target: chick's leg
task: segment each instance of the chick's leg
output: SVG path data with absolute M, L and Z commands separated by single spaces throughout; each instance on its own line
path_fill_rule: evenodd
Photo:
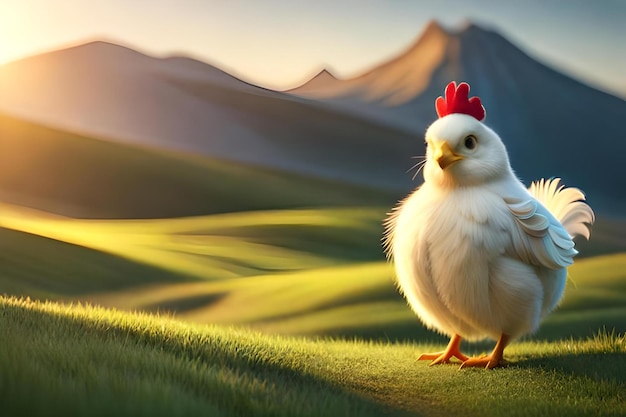
M 488 369 L 492 369 L 496 367 L 501 367 L 506 365 L 506 361 L 504 361 L 503 356 L 504 347 L 505 348 L 509 341 L 509 335 L 502 334 L 495 347 L 491 354 L 487 355 L 477 358 L 470 358 L 464 361 L 461 366 L 461 369 L 467 367 L 480 367 Z
M 449 363 L 451 358 L 455 357 L 461 361 L 464 362 L 468 360 L 468 357 L 462 354 L 459 349 L 461 341 L 461 336 L 454 334 L 451 338 L 449 343 L 447 347 L 444 351 L 435 353 L 429 353 L 420 355 L 417 360 L 433 360 L 429 365 L 434 365 L 444 363 Z

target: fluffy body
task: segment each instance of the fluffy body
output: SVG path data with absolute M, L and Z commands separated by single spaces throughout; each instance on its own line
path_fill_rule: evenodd
M 462 114 L 451 114 L 437 120 L 425 133 L 428 146 L 424 171 L 424 183 L 396 207 L 386 221 L 385 245 L 388 256 L 393 259 L 398 285 L 413 310 L 427 327 L 451 336 L 458 335 L 471 341 L 489 337 L 497 340 L 503 333 L 513 339 L 536 330 L 541 320 L 558 305 L 563 293 L 567 274 L 566 270 L 577 253 L 572 238 L 576 235 L 589 236 L 589 226 L 593 221 L 593 211 L 583 202 L 584 196 L 578 189 L 559 187 L 559 180 L 541 181 L 527 190 L 512 172 L 504 145 L 496 133 L 472 117 Z M 444 141 L 459 159 L 445 168 L 438 164 L 436 153 Z M 470 149 L 463 143 L 471 134 L 478 144 Z

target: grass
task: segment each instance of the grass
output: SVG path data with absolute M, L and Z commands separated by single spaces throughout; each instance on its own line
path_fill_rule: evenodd
M 422 327 L 394 287 L 392 267 L 383 260 L 379 240 L 384 210 L 379 208 L 344 208 L 247 212 L 173 219 L 102 221 L 69 219 L 3 204 L 0 225 L 16 230 L 0 229 L 0 293 L 69 301 L 80 300 L 120 309 L 159 312 L 197 323 L 235 324 L 275 334 L 390 340 L 425 340 L 443 342 L 442 338 Z M 603 326 L 626 333 L 626 286 L 626 253 L 578 259 L 570 271 L 570 278 L 562 306 L 547 318 L 534 338 L 552 340 L 572 337 L 585 339 Z
M 384 208 L 325 208 L 244 212 L 172 219 L 117 220 L 76 220 L 5 204 L 0 207 L 0 293 L 71 302 L 85 302 L 145 313 L 131 313 L 95 307 L 0 297 L 0 397 L 3 415 L 39 415 L 380 416 L 409 416 L 624 415 L 626 283 L 626 252 L 577 260 L 571 270 L 563 306 L 546 320 L 535 339 L 513 343 L 506 351 L 512 367 L 494 371 L 473 370 L 459 371 L 456 366 L 430 367 L 414 360 L 418 353 L 442 349 L 445 340 L 422 328 L 393 285 L 393 270 L 382 258 L 379 243 Z M 492 345 L 463 345 L 467 353 L 480 354 Z M 591 338 L 602 327 L 610 330 Z
M 0 359 L 0 391 L 4 415 L 91 415 L 326 416 L 430 415 L 499 416 L 611 416 L 624 415 L 626 371 L 626 340 L 624 335 L 603 333 L 587 340 L 515 344 L 507 350 L 512 366 L 494 371 L 472 370 L 459 371 L 456 366 L 429 367 L 413 360 L 420 351 L 436 349 L 442 346 L 305 339 L 267 335 L 235 328 L 193 325 L 151 315 L 126 313 L 85 306 L 73 306 L 0 298 L 0 339 L 3 343 Z
M 320 335 L 385 340 L 423 340 L 442 341 L 438 336 L 422 327 L 394 287 L 392 266 L 382 262 L 352 264 L 288 273 L 274 274 L 213 282 L 191 283 L 157 284 L 130 289 L 97 294 L 87 297 L 91 302 L 129 310 L 137 308 L 149 311 L 172 312 L 178 318 L 203 323 L 239 324 L 272 333 L 314 336 Z M 567 287 L 562 305 L 545 320 L 534 339 L 556 340 L 570 337 L 586 338 L 603 326 L 626 333 L 626 299 L 622 287 L 626 277 L 626 253 L 578 261 L 570 270 L 571 282 Z M 602 281 L 592 272 L 603 268 L 610 271 Z M 611 294 L 603 305 L 598 298 L 604 293 Z M 198 303 L 189 305 L 190 300 Z

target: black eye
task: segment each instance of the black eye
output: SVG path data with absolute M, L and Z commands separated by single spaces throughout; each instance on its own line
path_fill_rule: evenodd
M 464 145 L 466 148 L 471 150 L 476 148 L 477 144 L 477 140 L 475 136 L 471 135 L 470 135 L 466 137 L 464 141 Z

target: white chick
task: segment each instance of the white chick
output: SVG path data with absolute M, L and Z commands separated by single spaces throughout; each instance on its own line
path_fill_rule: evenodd
M 446 89 L 446 99 L 438 97 L 436 106 L 439 117 L 426 131 L 427 149 L 423 184 L 394 208 L 385 223 L 385 250 L 394 263 L 398 286 L 413 310 L 427 327 L 450 336 L 450 341 L 445 351 L 420 355 L 419 360 L 432 360 L 431 364 L 448 363 L 453 356 L 462 361 L 462 366 L 493 368 L 504 365 L 503 352 L 508 343 L 523 335 L 535 332 L 543 318 L 556 307 L 563 295 L 568 267 L 577 253 L 572 238 L 578 234 L 588 239 L 594 214 L 580 189 L 559 187 L 559 179 L 541 180 L 527 190 L 511 169 L 505 147 L 499 136 L 482 122 L 486 113 L 478 97 L 468 98 L 469 84 L 451 82 Z M 470 359 L 459 350 L 461 339 L 478 340 L 491 337 L 498 342 L 490 355 Z

